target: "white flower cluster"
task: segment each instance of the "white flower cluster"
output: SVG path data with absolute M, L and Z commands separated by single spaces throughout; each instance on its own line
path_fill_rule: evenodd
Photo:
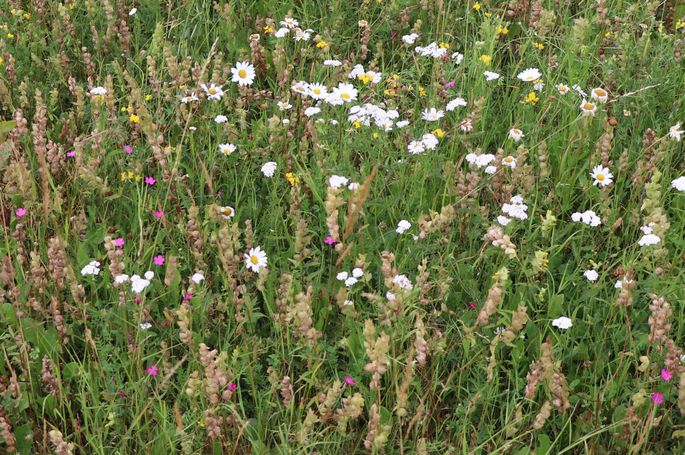
M 574 212 L 571 216 L 572 221 L 577 222 L 581 222 L 590 226 L 595 227 L 599 226 L 601 223 L 601 221 L 594 211 L 588 210 L 582 213 L 578 212 Z
M 336 276 L 337 281 L 343 281 L 346 287 L 350 287 L 357 283 L 359 278 L 360 278 L 365 274 L 361 268 L 354 268 L 351 273 L 351 274 L 345 271 L 339 272 Z

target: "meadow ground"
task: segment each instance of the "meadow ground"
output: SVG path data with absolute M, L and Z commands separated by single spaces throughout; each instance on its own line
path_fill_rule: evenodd
M 337 454 L 676 454 L 685 451 L 684 273 L 685 241 L 685 61 L 685 5 L 682 1 L 570 0 L 452 1 L 445 0 L 261 1 L 5 0 L 0 7 L 0 452 L 75 454 Z

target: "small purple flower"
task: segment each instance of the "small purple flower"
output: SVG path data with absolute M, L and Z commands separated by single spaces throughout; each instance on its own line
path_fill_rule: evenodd
M 68 158 L 72 158 L 74 157 L 76 153 L 75 154 L 75 150 L 71 150 L 66 153 L 66 155 Z
M 448 88 L 456 86 L 455 85 L 455 81 L 450 81 L 444 84 L 444 88 Z
M 651 399 L 654 404 L 659 405 L 663 404 L 664 399 L 664 395 L 662 393 L 658 392 L 654 392 L 651 396 Z
M 329 235 L 325 238 L 324 243 L 326 243 L 328 245 L 334 245 L 335 243 L 335 241 L 333 237 Z
M 146 177 L 145 178 L 145 183 L 150 186 L 155 184 L 156 183 L 156 179 L 154 177 L 148 176 Z
M 158 373 L 158 366 L 155 364 L 151 364 L 151 365 L 147 367 L 145 371 L 151 376 L 155 377 Z
M 236 390 L 238 386 L 236 385 L 238 384 L 231 382 L 233 383 L 228 384 L 227 389 L 232 392 Z
M 115 239 L 113 242 L 116 247 L 123 247 L 125 243 L 125 241 L 122 237 Z
M 348 376 L 344 376 L 344 381 L 349 385 L 355 385 L 356 383 L 356 382 L 352 377 Z
M 133 147 L 129 145 L 124 145 L 123 147 L 123 151 L 128 154 L 132 154 L 133 150 Z

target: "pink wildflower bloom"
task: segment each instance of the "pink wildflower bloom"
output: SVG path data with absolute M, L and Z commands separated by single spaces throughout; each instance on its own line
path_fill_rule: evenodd
M 75 155 L 75 150 L 71 150 L 66 153 L 66 156 L 69 158 L 73 158 Z
M 146 176 L 148 177 L 145 177 L 145 183 L 149 185 L 154 185 L 156 183 L 156 179 L 150 176 Z
M 190 301 L 192 299 L 193 295 L 189 293 L 187 293 L 183 295 L 183 301 L 186 302 Z
M 156 210 L 154 213 L 155 217 L 158 218 L 162 218 L 164 216 L 164 212 L 161 210 Z
M 325 238 L 324 243 L 326 243 L 328 245 L 334 245 L 335 243 L 335 241 L 332 236 L 331 237 L 330 235 Z
M 21 217 L 25 216 L 27 212 L 25 208 L 21 207 L 16 210 L 15 213 L 17 217 Z
M 468 304 L 468 308 L 471 310 L 475 310 L 476 308 L 476 307 L 475 303 L 472 302 Z
M 125 243 L 125 241 L 122 237 L 115 239 L 113 242 L 116 247 L 123 247 Z
M 153 260 L 154 264 L 160 266 L 164 265 L 165 261 L 164 257 L 162 255 L 158 255 L 153 258 Z
M 456 86 L 455 85 L 455 81 L 450 81 L 444 84 L 444 88 L 448 88 Z
M 228 383 L 227 389 L 232 392 L 236 390 L 238 386 L 234 383 L 230 383 L 229 385 Z
M 151 376 L 157 376 L 158 372 L 158 367 L 156 364 L 152 364 L 146 368 L 146 372 Z
M 344 379 L 345 382 L 349 385 L 355 385 L 356 383 L 356 382 L 353 378 L 349 376 L 345 376 Z
M 666 382 L 668 382 L 670 381 L 672 377 L 672 373 L 667 369 L 661 369 L 661 373 L 660 375 L 662 379 Z
M 123 147 L 123 151 L 128 154 L 131 154 L 133 151 L 133 147 L 129 145 L 124 145 Z
M 661 405 L 662 404 L 664 400 L 664 396 L 662 393 L 658 392 L 654 392 L 651 396 L 651 399 L 653 403 L 657 405 Z
M 142 303 L 142 299 L 140 297 L 136 297 L 134 300 L 134 303 L 138 304 Z
M 119 392 L 119 396 L 122 398 L 125 398 L 126 396 L 126 394 L 124 390 L 122 390 Z

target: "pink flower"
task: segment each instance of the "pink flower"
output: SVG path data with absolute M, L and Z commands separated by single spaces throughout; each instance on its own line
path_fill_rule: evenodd
M 475 310 L 476 308 L 476 307 L 475 303 L 472 302 L 468 304 L 468 308 L 471 310 Z
M 142 299 L 140 297 L 136 297 L 135 299 L 134 297 L 134 303 L 138 304 L 142 303 Z
M 158 255 L 153 258 L 153 260 L 154 264 L 160 266 L 164 265 L 165 261 L 164 257 L 162 255 Z
M 670 381 L 672 377 L 672 373 L 667 369 L 661 369 L 661 373 L 660 375 L 662 379 L 666 382 L 668 382 Z
M 183 301 L 186 302 L 190 301 L 192 299 L 193 295 L 189 293 L 185 293 L 184 295 L 183 293 Z
M 331 237 L 330 235 L 325 238 L 324 243 L 326 243 L 328 245 L 334 245 L 335 243 L 335 241 L 332 236 Z
M 69 158 L 73 158 L 75 155 L 75 150 L 71 150 L 66 153 L 66 156 Z
M 444 84 L 444 88 L 448 88 L 456 86 L 455 85 L 455 81 L 450 81 Z
M 157 218 L 162 218 L 164 216 L 164 212 L 161 210 L 157 210 L 154 212 L 154 216 Z
M 232 392 L 236 390 L 238 386 L 234 383 L 230 383 L 229 385 L 228 383 L 227 389 Z
M 124 390 L 122 390 L 119 392 L 119 396 L 122 398 L 125 398 L 126 396 L 126 394 Z
M 356 383 L 356 382 L 353 378 L 349 376 L 345 376 L 344 379 L 345 382 L 349 385 L 355 385 Z
M 662 393 L 658 392 L 654 392 L 651 396 L 651 399 L 653 403 L 657 405 L 661 405 L 662 404 L 664 400 L 664 396 Z
M 123 247 L 125 243 L 125 241 L 122 237 L 115 239 L 113 242 L 116 247 Z
M 123 151 L 128 154 L 131 154 L 133 151 L 133 147 L 129 145 L 124 145 L 123 147 Z
M 17 217 L 23 217 L 27 212 L 25 208 L 21 207 L 21 208 L 16 209 L 15 213 Z
M 156 364 L 152 364 L 146 368 L 146 372 L 151 376 L 157 376 L 158 372 L 158 367 Z
M 146 176 L 148 177 L 145 177 L 145 183 L 149 185 L 154 185 L 156 183 L 156 179 L 150 176 Z

